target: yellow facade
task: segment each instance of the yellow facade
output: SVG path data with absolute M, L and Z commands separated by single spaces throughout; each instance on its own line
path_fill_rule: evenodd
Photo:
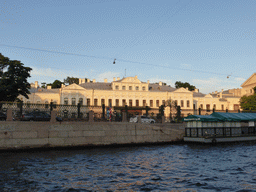
M 197 90 L 193 91 L 183 88 L 176 89 L 164 84 L 161 82 L 157 83 L 143 82 L 138 79 L 137 76 L 133 77 L 127 77 L 122 79 L 118 78 L 114 78 L 112 82 L 108 83 L 106 79 L 102 82 L 93 81 L 82 79 L 79 80 L 79 85 L 75 84 L 64 86 L 58 89 L 52 89 L 49 87 L 45 89 L 38 87 L 38 82 L 32 85 L 31 92 L 28 100 L 21 96 L 21 97 L 24 102 L 37 103 L 41 103 L 41 104 L 53 102 L 57 104 L 70 104 L 77 105 L 79 102 L 84 105 L 102 106 L 100 105 L 104 104 L 107 106 L 122 106 L 127 105 L 133 107 L 143 107 L 148 106 L 157 110 L 163 104 L 170 100 L 175 101 L 181 108 L 183 117 L 189 114 L 194 114 L 194 110 L 199 108 L 203 109 L 204 113 L 211 113 L 214 107 L 218 111 L 224 111 L 228 110 L 231 111 L 240 109 L 239 102 L 242 93 L 246 93 L 247 90 L 251 90 L 253 86 L 256 86 L 256 75 L 255 73 L 243 84 L 244 88 L 240 89 L 217 92 L 205 95 L 201 93 Z M 171 110 L 167 107 L 165 111 L 165 116 L 169 116 Z

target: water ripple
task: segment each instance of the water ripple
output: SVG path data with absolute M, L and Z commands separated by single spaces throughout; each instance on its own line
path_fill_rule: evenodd
M 28 153 L 2 153 L 0 157 L 0 188 L 4 191 L 86 191 L 192 191 L 256 191 L 256 156 L 254 143 L 240 144 L 210 146 L 200 145 L 173 145 L 155 146 L 95 149 L 50 151 Z

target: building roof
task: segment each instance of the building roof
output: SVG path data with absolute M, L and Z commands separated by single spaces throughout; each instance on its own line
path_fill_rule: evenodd
M 222 121 L 256 121 L 256 113 L 225 113 L 215 112 L 210 115 L 191 115 L 182 119 L 185 121 L 206 121 L 211 122 Z
M 162 85 L 160 86 L 159 84 L 155 84 L 151 83 L 149 85 L 149 91 L 162 92 L 168 92 L 166 91 L 171 92 L 176 90 L 177 89 L 170 86 Z
M 111 83 L 96 82 L 94 83 L 83 83 L 78 85 L 86 89 L 90 89 L 103 90 L 112 90 Z

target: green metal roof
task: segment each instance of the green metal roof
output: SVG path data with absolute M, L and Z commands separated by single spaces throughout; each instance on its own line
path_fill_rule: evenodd
M 223 119 L 225 121 L 256 121 L 256 113 L 225 113 L 215 112 L 210 115 L 218 118 L 221 119 Z
M 215 112 L 210 115 L 191 115 L 182 119 L 185 121 L 206 121 L 210 122 L 223 121 L 256 121 L 256 113 L 225 113 Z
M 182 121 L 205 121 L 210 122 L 215 121 L 219 121 L 219 119 L 210 115 L 191 115 L 182 119 L 184 120 Z

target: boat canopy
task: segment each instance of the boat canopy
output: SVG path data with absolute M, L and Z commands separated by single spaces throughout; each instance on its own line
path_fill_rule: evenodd
M 256 121 L 256 113 L 225 113 L 215 112 L 210 115 L 191 115 L 182 119 L 186 122 L 191 121 L 205 121 L 209 122 L 224 121 Z

